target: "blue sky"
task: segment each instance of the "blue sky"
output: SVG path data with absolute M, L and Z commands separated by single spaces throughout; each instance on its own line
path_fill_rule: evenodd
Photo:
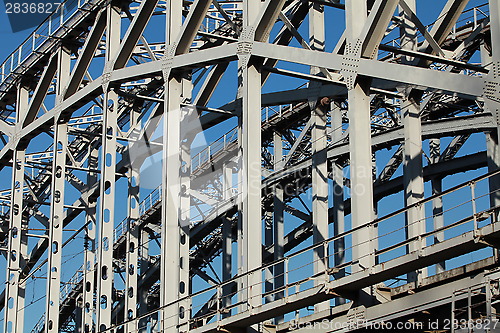
M 5 12 L 5 3 L 2 1 L 0 1 L 0 40 L 2 40 L 2 46 L 0 49 L 0 62 L 3 62 L 23 41 L 29 36 L 33 29 L 28 29 L 15 33 L 12 32 L 7 15 Z

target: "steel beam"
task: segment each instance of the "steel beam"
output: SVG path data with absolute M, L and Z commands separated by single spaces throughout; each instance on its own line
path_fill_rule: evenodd
M 333 201 L 332 214 L 334 226 L 333 231 L 335 236 L 345 232 L 344 199 L 344 178 L 342 165 L 332 160 L 333 172 L 333 182 L 332 186 L 333 196 L 332 194 Z M 342 111 L 336 102 L 332 102 L 330 114 L 331 118 L 331 140 L 334 145 L 341 140 L 343 133 L 343 126 Z M 345 240 L 341 238 L 334 242 L 333 256 L 334 262 L 334 266 L 338 266 L 345 263 Z M 345 270 L 341 269 L 335 276 L 335 278 L 342 278 L 345 274 Z M 345 303 L 345 299 L 339 297 L 336 300 L 336 305 Z
M 4 314 L 4 332 L 9 333 L 22 332 L 24 328 L 24 312 L 25 290 L 25 283 L 21 282 L 21 263 L 27 253 L 23 253 L 26 231 L 25 229 L 27 221 L 23 219 L 24 195 L 23 191 L 25 184 L 25 150 L 16 148 L 15 147 L 12 162 L 12 175 L 10 208 L 8 238 L 8 247 L 6 271 L 6 278 Z M 20 84 L 17 88 L 16 109 L 16 123 L 19 124 L 21 120 L 25 118 L 28 107 L 28 96 L 29 92 L 27 88 Z
M 150 19 L 153 14 L 159 0 L 149 0 L 147 1 L 142 1 L 123 38 L 120 46 L 113 61 L 113 69 L 122 68 L 126 66 L 132 55 L 137 43 L 140 39 Z
M 419 100 L 419 93 L 413 94 L 409 93 L 402 105 L 402 113 L 404 133 L 404 145 L 403 174 L 405 193 L 405 203 L 407 207 L 424 198 L 424 187 L 422 161 L 422 145 Z M 417 240 L 409 244 L 407 249 L 408 253 L 418 250 L 425 246 L 425 240 L 419 237 L 425 233 L 425 216 L 424 207 L 420 206 L 415 206 L 406 213 L 406 229 L 407 239 L 416 238 Z M 425 269 L 421 269 L 408 274 L 408 281 L 419 281 L 427 275 Z
M 111 326 L 111 315 L 113 300 L 113 286 L 114 276 L 113 257 L 111 254 L 113 247 L 115 200 L 116 144 L 118 98 L 114 91 L 108 91 L 106 94 L 105 120 L 104 118 L 101 158 L 102 163 L 102 169 L 100 183 L 100 207 L 98 225 L 99 223 L 97 286 L 97 314 L 96 318 L 97 328 L 97 332 L 103 331 Z
M 51 210 L 49 224 L 49 243 L 47 273 L 47 287 L 46 310 L 45 333 L 59 332 L 60 290 L 62 267 L 63 224 L 65 189 L 66 163 L 68 156 L 68 124 L 62 119 L 56 119 L 54 126 L 54 136 L 51 193 Z M 70 72 L 70 55 L 69 51 L 62 46 L 58 53 L 57 66 L 57 85 L 56 89 L 57 95 L 56 105 L 62 101 L 63 97 L 63 89 L 66 85 L 68 81 Z
M 252 20 L 247 23 L 255 26 L 255 41 L 267 41 L 272 28 L 281 11 L 282 8 L 286 1 L 287 0 L 267 0 L 262 4 L 260 6 L 260 12 L 256 18 L 252 17 L 253 20 L 256 19 L 255 24 Z M 259 5 L 256 5 L 257 9 L 259 9 Z
M 370 109 L 369 82 L 359 78 L 355 78 L 348 92 L 349 110 L 348 108 L 349 127 L 350 175 L 351 182 L 352 228 L 355 228 L 374 219 L 374 202 L 372 181 L 372 162 Z M 365 0 L 353 0 L 346 3 L 346 35 L 347 39 L 346 56 L 359 57 L 359 37 L 367 18 L 367 5 Z M 361 232 L 355 232 L 352 237 L 353 248 L 352 253 L 353 259 L 356 263 L 352 266 L 353 273 L 368 269 L 375 265 L 375 249 L 372 243 L 376 236 L 375 226 Z M 358 300 L 360 304 L 371 304 L 371 292 L 369 288 L 359 291 Z
M 377 83 L 397 82 L 409 84 L 418 87 L 433 88 L 447 92 L 455 92 L 461 94 L 465 97 L 471 98 L 482 94 L 482 78 L 460 74 L 444 72 L 435 70 L 406 65 L 378 61 L 378 60 L 360 58 L 356 62 L 356 70 L 358 75 L 375 78 L 378 78 Z M 263 43 L 255 42 L 251 53 L 257 56 L 296 63 L 311 66 L 323 67 L 332 70 L 341 70 L 344 59 L 343 56 L 327 53 L 317 52 L 310 50 Z M 402 71 L 409 75 L 401 76 Z
M 191 205 L 191 145 L 194 139 L 194 135 L 189 135 L 187 131 L 191 122 L 198 121 L 198 113 L 195 107 L 182 107 L 180 117 L 181 135 L 179 148 L 179 153 L 180 167 L 178 171 L 179 177 L 179 201 L 178 205 L 179 213 L 179 231 L 180 237 L 179 252 L 180 258 L 179 273 L 180 278 L 178 298 L 182 301 L 179 302 L 179 320 L 182 330 L 189 330 L 191 315 L 191 303 L 188 296 L 191 292 L 192 288 L 190 276 L 190 251 Z M 191 101 L 192 96 L 192 82 L 187 78 L 182 78 L 182 97 L 183 103 Z
M 241 184 L 240 188 L 240 233 L 238 238 L 239 264 L 239 273 L 249 272 L 262 265 L 262 230 L 261 195 L 260 190 L 261 185 L 261 77 L 255 60 L 251 56 L 250 52 L 255 36 L 251 30 L 256 29 L 250 25 L 257 20 L 260 6 L 248 0 L 243 1 L 243 28 L 239 43 L 238 64 L 238 80 L 240 84 L 238 94 L 241 99 L 241 115 L 240 119 L 241 133 L 240 138 L 242 163 L 239 176 Z M 246 305 L 245 309 L 250 311 L 261 304 L 262 278 L 259 271 L 255 271 L 251 274 L 247 274 L 241 279 L 238 291 L 239 301 Z M 257 326 L 247 327 L 247 332 L 254 332 L 258 330 Z
M 232 220 L 228 218 L 224 217 L 222 224 L 222 281 L 229 281 L 232 277 L 232 266 L 233 252 L 232 245 L 233 241 Z M 232 197 L 232 191 L 233 175 L 232 166 L 226 163 L 223 167 L 223 200 L 228 202 Z M 232 289 L 229 284 L 224 284 L 222 291 L 222 307 L 225 308 L 231 305 L 232 293 Z M 230 315 L 230 312 L 222 316 L 226 317 Z
M 313 234 L 313 243 L 320 245 L 315 248 L 313 256 L 314 272 L 316 276 L 324 274 L 324 279 L 330 279 L 327 273 L 328 267 L 328 246 L 321 243 L 329 238 L 328 219 L 328 190 L 327 145 L 327 131 L 326 124 L 327 120 L 326 107 L 318 105 L 311 113 L 311 117 L 314 119 L 311 138 L 312 142 L 312 173 L 311 177 L 312 185 L 312 212 Z M 315 305 L 315 311 L 317 312 L 329 309 L 329 302 L 324 302 Z M 319 276 L 315 282 L 316 286 L 325 283 Z
M 435 230 L 442 228 L 444 226 L 443 205 L 443 201 L 441 197 L 437 197 L 432 201 L 433 211 L 433 225 Z M 429 139 L 430 162 L 433 164 L 438 163 L 441 155 L 440 151 L 441 151 L 440 139 Z M 442 192 L 442 179 L 439 177 L 433 177 L 431 180 L 432 194 L 434 195 L 438 194 Z M 434 235 L 433 245 L 444 241 L 444 232 L 439 232 Z M 435 266 L 437 274 L 445 271 L 445 261 L 439 263 Z
M 194 105 L 201 106 L 206 106 L 214 92 L 228 66 L 228 63 L 222 63 L 214 66 L 214 67 L 209 73 L 198 93 L 194 100 Z
M 72 70 L 70 79 L 64 93 L 64 100 L 78 91 L 85 75 L 87 72 L 97 49 L 100 43 L 106 28 L 107 17 L 106 8 L 98 13 L 94 23 L 86 39 L 82 50 Z
M 490 29 L 491 41 L 490 50 L 487 49 L 484 41 L 481 47 L 481 60 L 484 65 L 488 65 L 489 73 L 485 83 L 485 92 L 489 85 L 493 85 L 498 86 L 499 82 L 498 75 L 498 67 L 500 64 L 500 1 L 496 0 L 489 0 L 490 20 Z M 489 109 L 494 117 L 497 126 L 496 131 L 496 141 L 490 136 L 487 147 L 487 155 L 492 159 L 488 159 L 488 165 L 489 169 L 498 169 L 500 156 L 500 146 L 499 142 L 500 134 L 500 107 L 497 97 L 487 96 L 485 99 L 485 108 Z M 498 203 L 499 199 L 500 177 L 497 176 L 491 179 L 489 183 L 490 193 L 490 205 Z M 500 214 L 497 209 L 491 220 L 498 221 Z M 494 255 L 498 258 L 498 249 L 494 249 Z M 494 93 L 499 94 L 496 88 Z
M 448 0 L 438 17 L 436 21 L 431 29 L 430 34 L 434 39 L 440 46 L 449 35 L 458 19 L 465 8 L 469 2 L 469 0 Z M 429 42 L 425 40 L 421 48 L 429 53 Z M 432 53 L 436 53 L 434 50 Z
M 407 88 L 404 92 L 405 97 L 401 105 L 401 114 L 404 132 L 403 176 L 405 192 L 405 205 L 408 206 L 424 198 L 424 187 L 422 161 L 422 145 L 420 111 L 420 103 L 421 93 Z M 421 235 L 425 233 L 425 217 L 424 207 L 416 206 L 408 211 L 405 217 L 406 221 L 406 236 L 408 239 L 416 237 L 418 240 L 407 246 L 407 254 L 420 249 L 425 245 L 425 239 L 417 238 Z M 401 49 L 410 50 L 415 50 L 418 44 L 416 27 L 414 23 L 410 21 L 408 10 L 402 14 L 403 24 L 400 30 L 403 45 Z M 409 282 L 419 282 L 426 274 L 426 270 L 418 270 L 409 273 L 407 277 Z M 416 13 L 416 2 L 413 0 L 407 0 L 404 7 L 412 11 Z M 403 63 L 408 63 L 412 60 L 404 58 Z
M 297 31 L 300 26 L 304 20 L 308 13 L 309 3 L 307 2 L 301 2 L 291 11 L 290 16 L 290 23 Z M 293 38 L 293 33 L 287 28 L 285 23 L 285 26 L 281 28 L 276 37 L 273 43 L 279 45 L 288 45 Z M 278 60 L 270 58 L 272 59 L 267 59 L 264 63 L 264 67 L 274 67 L 278 64 Z M 262 84 L 264 84 L 267 80 L 269 78 L 270 72 L 264 72 L 262 75 Z
M 181 310 L 184 314 L 185 308 L 181 309 L 177 301 L 180 297 L 181 269 L 181 255 L 180 250 L 181 236 L 187 237 L 181 229 L 180 202 L 180 195 L 181 191 L 180 180 L 181 160 L 180 156 L 181 136 L 181 113 L 180 108 L 182 89 L 182 81 L 177 77 L 168 78 L 165 96 L 164 131 L 164 143 L 163 177 L 162 198 L 164 199 L 162 207 L 162 277 L 160 278 L 164 292 L 161 306 L 167 306 L 164 310 L 161 324 L 162 330 L 176 330 L 179 324 L 179 317 Z
M 87 224 L 85 229 L 84 242 L 83 285 L 82 296 L 81 327 L 78 332 L 87 333 L 91 333 L 93 326 L 93 317 L 96 310 L 94 293 L 95 289 L 95 282 L 96 272 L 95 268 L 96 256 L 96 230 L 97 226 L 96 215 L 96 201 L 88 198 L 83 198 L 87 206 L 85 210 L 85 220 Z M 92 148 L 89 154 L 87 165 L 89 169 L 96 170 L 98 166 L 98 162 L 99 150 Z M 98 175 L 94 172 L 87 173 L 87 185 L 89 189 L 98 184 Z
M 284 242 L 285 238 L 284 223 L 284 210 L 285 206 L 284 199 L 284 193 L 283 184 L 276 184 L 273 188 L 274 193 L 273 204 L 273 212 L 274 260 L 281 260 L 284 256 Z M 275 131 L 273 135 L 274 151 L 274 170 L 276 171 L 280 170 L 284 167 L 283 154 L 283 143 L 282 136 L 279 132 Z M 285 278 L 284 264 L 280 262 L 273 266 L 274 280 L 274 289 L 278 289 L 284 286 Z M 284 297 L 284 291 L 280 291 L 274 293 L 274 300 L 278 300 Z M 277 316 L 274 320 L 276 325 L 277 324 L 284 322 L 284 316 Z
M 321 243 L 329 238 L 328 219 L 328 177 L 327 154 L 327 109 L 329 106 L 329 102 L 325 102 L 319 95 L 312 95 L 309 99 L 311 114 L 312 174 L 311 173 L 312 193 L 312 213 L 313 235 L 313 243 L 318 245 L 313 253 L 313 259 L 314 275 L 319 277 L 314 282 L 316 286 L 323 284 L 330 277 L 327 275 L 328 263 L 328 246 Z M 312 3 L 309 10 L 309 43 L 312 50 L 320 51 L 324 51 L 325 47 L 325 33 L 324 10 L 323 6 L 317 3 Z M 315 304 L 315 312 L 318 312 L 329 309 L 329 301 Z M 311 74 L 317 74 L 321 71 L 316 67 L 311 67 Z M 310 86 L 313 90 L 321 84 L 311 81 Z M 324 274 L 324 279 L 320 276 Z
M 109 4 L 107 10 L 106 53 L 105 75 L 102 82 L 104 94 L 103 119 L 102 132 L 100 194 L 100 205 L 98 225 L 99 230 L 98 245 L 97 294 L 96 331 L 100 332 L 108 329 L 112 323 L 114 272 L 112 250 L 113 252 L 115 215 L 115 198 L 116 150 L 116 139 L 118 131 L 118 95 L 109 85 L 107 71 L 111 71 L 112 63 L 120 42 L 120 9 L 113 4 Z
M 23 205 L 24 172 L 25 162 L 25 150 L 15 150 L 13 158 L 12 188 L 9 223 L 8 255 L 7 259 L 5 300 L 4 313 L 4 332 L 9 333 L 22 332 L 24 325 L 24 313 L 25 285 L 21 281 L 21 276 L 22 246 L 23 230 L 25 222 L 22 215 Z M 19 93 L 18 100 L 18 106 L 21 107 L 26 101 L 20 100 L 24 94 Z
M 64 199 L 65 179 L 68 137 L 67 124 L 58 122 L 54 126 L 55 130 L 54 135 L 54 155 L 52 169 L 51 204 L 51 212 L 49 224 L 49 242 L 47 272 L 46 320 L 45 325 L 45 332 L 59 332 L 59 317 L 60 289 L 62 269 L 61 262 L 62 256 L 63 232 Z
M 400 0 L 376 0 L 370 10 L 370 13 L 360 34 L 360 39 L 363 43 L 361 47 L 361 56 L 368 58 L 374 58 L 379 45 L 386 33 L 387 28 L 392 18 L 398 4 Z
M 176 51 L 176 38 L 181 31 L 182 21 L 182 1 L 176 0 L 167 3 L 167 17 L 163 76 L 164 80 L 163 148 L 162 175 L 162 207 L 161 216 L 162 220 L 161 239 L 160 306 L 162 310 L 159 318 L 162 331 L 179 332 L 180 317 L 185 317 L 189 310 L 177 301 L 181 296 L 181 265 L 188 263 L 181 263 L 181 236 L 186 237 L 181 227 L 180 202 L 181 188 L 180 184 L 181 160 L 180 152 L 181 142 L 181 114 L 182 78 L 176 75 L 171 75 L 170 63 Z M 182 281 L 184 284 L 183 297 L 188 293 L 186 281 Z
M 140 237 L 138 245 L 139 247 L 140 271 L 140 276 L 145 277 L 148 271 L 151 267 L 149 252 L 149 244 L 150 240 L 148 231 L 141 229 L 140 232 Z M 143 333 L 147 332 L 147 323 L 151 318 L 145 315 L 148 311 L 148 299 L 149 291 L 146 286 L 142 286 L 138 288 L 137 294 L 139 308 L 138 313 L 141 317 L 138 322 L 139 330 L 138 328 L 138 333 Z
M 184 54 L 189 52 L 191 45 L 195 38 L 198 32 L 200 26 L 205 18 L 207 12 L 211 4 L 211 0 L 195 0 L 192 4 L 190 8 L 189 13 L 182 27 L 177 43 L 175 54 Z
M 139 240 L 140 232 L 138 220 L 139 220 L 139 188 L 140 174 L 138 166 L 132 162 L 128 174 L 128 205 L 126 243 L 126 281 L 125 290 L 124 321 L 129 321 L 125 328 L 129 332 L 135 332 L 138 328 L 138 322 L 135 320 L 137 316 L 138 293 L 139 263 Z
M 21 119 L 19 123 L 22 123 L 22 127 L 25 127 L 34 121 L 41 107 L 51 85 L 57 70 L 58 66 L 58 58 L 55 54 L 49 61 L 42 74 L 31 99 L 29 106 L 25 114 L 23 119 Z

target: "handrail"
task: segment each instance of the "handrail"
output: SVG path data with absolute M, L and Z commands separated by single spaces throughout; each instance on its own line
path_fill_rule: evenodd
M 193 157 L 192 161 L 199 161 L 195 168 L 201 168 L 203 164 L 211 159 L 211 157 L 228 147 L 228 145 L 237 141 L 238 135 L 238 128 L 233 128 L 212 143 Z M 161 201 L 161 184 L 145 197 L 139 204 L 139 216 L 143 216 L 147 212 L 156 204 Z M 83 279 L 84 266 L 83 268 L 83 264 L 67 282 L 61 286 L 60 297 L 61 302 L 63 302 L 66 296 L 73 290 L 73 286 L 79 284 Z M 129 219 L 125 218 L 115 227 L 113 236 L 115 242 L 128 231 L 128 223 Z M 33 333 L 38 333 L 37 329 L 42 329 L 44 324 L 44 317 L 43 315 L 32 330 Z M 262 112 L 268 116 L 264 119 L 268 121 L 273 118 L 269 116 L 269 112 L 264 111 Z M 273 112 L 273 117 L 282 115 L 281 107 L 279 112 Z M 208 152 L 210 154 L 205 160 L 202 156 Z
M 73 18 L 75 14 L 81 10 L 86 11 L 92 10 L 96 6 L 106 1 L 102 0 L 76 0 L 66 0 L 59 5 L 55 11 L 51 14 L 27 37 L 25 41 L 10 54 L 0 65 L 0 86 L 5 83 L 11 74 L 16 73 L 16 70 L 21 67 L 24 62 L 31 55 L 37 52 L 45 42 L 50 40 L 53 34 L 60 29 Z M 70 8 L 69 12 L 65 11 Z
M 416 207 L 432 201 L 432 199 L 445 196 L 465 188 L 470 188 L 472 199 L 468 201 L 461 202 L 457 207 L 459 207 L 467 203 L 472 203 L 472 210 L 473 214 L 469 215 L 441 228 L 426 233 L 421 237 L 414 237 L 408 240 L 406 239 L 388 247 L 391 249 L 403 247 L 412 241 L 417 242 L 426 237 L 464 224 L 468 222 L 474 222 L 472 228 L 461 232 L 462 234 L 467 232 L 474 231 L 475 235 L 479 228 L 477 224 L 477 218 L 485 213 L 490 216 L 500 209 L 500 206 L 490 207 L 478 212 L 476 210 L 476 199 L 483 198 L 489 202 L 488 196 L 500 190 L 498 189 L 478 197 L 474 196 L 474 189 L 477 183 L 487 180 L 491 178 L 500 176 L 500 170 L 487 173 L 471 180 L 464 182 L 445 191 L 439 194 L 425 198 L 412 205 L 396 211 L 378 219 L 374 219 L 354 228 L 320 242 L 313 244 L 280 259 L 264 264 L 241 275 L 237 275 L 228 280 L 213 286 L 198 291 L 187 296 L 169 303 L 161 307 L 136 318 L 120 323 L 122 325 L 131 322 L 137 321 L 156 312 L 185 300 L 192 300 L 203 295 L 202 299 L 206 299 L 206 293 L 215 293 L 217 300 L 213 304 L 222 304 L 222 298 L 230 298 L 236 294 L 224 295 L 219 292 L 225 287 L 236 282 L 246 276 L 258 273 L 277 265 L 284 265 L 284 280 L 288 282 L 291 277 L 290 273 L 314 265 L 313 261 L 304 263 L 301 255 L 311 252 L 320 247 L 325 247 L 325 254 L 327 247 L 335 242 L 363 229 L 387 220 L 396 213 L 399 215 L 404 214 Z M 288 283 L 267 293 L 268 296 L 271 293 L 284 292 L 291 293 L 290 288 L 296 288 L 294 292 L 297 293 L 299 285 L 303 285 L 305 289 L 311 288 L 304 285 L 311 279 L 309 278 Z M 220 320 L 223 309 L 218 308 L 217 311 L 213 311 L 201 317 L 191 318 L 192 321 L 200 320 L 206 317 L 217 315 Z M 319 278 L 323 276 L 330 276 L 330 268 L 328 264 L 325 271 L 317 273 L 313 278 Z M 340 268 L 344 269 L 355 262 L 349 261 L 332 268 Z M 290 263 L 293 258 L 298 258 L 299 267 L 290 267 Z M 230 304 L 225 307 L 224 312 L 231 308 L 236 308 L 236 304 Z M 378 239 L 396 231 L 391 229 L 387 234 L 373 237 Z M 434 216 L 432 215 L 411 223 L 418 223 Z M 349 248 L 341 251 L 346 251 L 360 245 L 360 244 L 353 245 Z M 113 326 L 104 332 L 110 332 L 117 327 Z M 239 304 L 246 304 L 245 300 L 238 300 Z M 361 257 L 366 257 L 372 255 L 364 253 Z M 336 254 L 327 254 L 328 259 Z M 258 285 L 267 282 L 259 280 Z M 266 295 L 262 294 L 254 297 L 263 297 Z M 370 239 L 365 242 L 370 242 L 374 239 Z M 247 291 L 252 285 L 246 287 Z M 247 311 L 243 309 L 238 313 Z M 240 289 L 237 293 L 243 292 Z M 477 233 L 477 237 L 481 236 Z M 426 246 L 432 246 L 432 244 Z
M 461 15 L 455 23 L 452 30 L 451 35 L 455 39 L 458 27 L 462 27 L 461 23 L 465 23 L 466 26 L 468 22 L 473 23 L 474 30 L 478 25 L 478 23 L 486 18 L 489 13 L 488 3 L 484 3 L 463 11 Z M 401 37 L 397 37 L 390 40 L 382 42 L 385 45 L 392 46 L 401 45 Z M 416 34 L 416 37 L 420 42 L 424 37 L 419 30 Z M 425 26 L 426 30 L 429 30 L 437 21 L 437 20 Z M 380 51 L 379 53 L 384 56 L 392 52 L 386 51 Z M 483 18 L 479 18 L 479 16 L 483 16 Z

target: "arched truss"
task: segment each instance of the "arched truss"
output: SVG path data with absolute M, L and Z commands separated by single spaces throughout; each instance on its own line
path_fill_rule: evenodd
M 471 303 L 483 304 L 486 318 L 494 319 L 496 271 L 497 222 L 499 153 L 497 139 L 499 101 L 500 3 L 496 0 L 484 3 L 462 0 L 441 1 L 424 10 L 433 19 L 423 18 L 419 0 L 355 0 L 345 1 L 269 0 L 215 1 L 148 0 L 133 2 L 91 0 L 78 3 L 73 11 L 53 14 L 1 67 L 0 164 L 4 178 L 12 177 L 10 188 L 1 193 L 3 208 L 1 234 L 7 274 L 1 300 L 6 332 L 26 332 L 27 285 L 39 272 L 46 271 L 45 312 L 31 332 L 75 332 L 218 331 L 284 331 L 324 319 L 346 324 L 354 317 L 370 320 L 422 320 L 423 313 L 451 308 L 451 320 L 465 317 L 458 309 L 466 302 L 468 320 L 477 318 Z M 159 186 L 147 193 L 143 184 L 152 176 L 145 167 L 161 154 Z M 68 280 L 64 252 L 79 246 L 81 266 Z M 443 189 L 444 177 L 465 172 L 464 185 Z M 481 261 L 462 260 L 454 271 L 450 260 L 479 250 Z M 195 145 L 204 134 L 209 144 L 202 150 Z M 452 211 L 469 203 L 472 211 Z

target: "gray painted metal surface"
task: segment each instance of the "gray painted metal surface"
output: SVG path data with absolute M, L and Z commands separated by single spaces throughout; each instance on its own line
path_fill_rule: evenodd
M 144 0 L 134 3 L 116 0 L 83 2 L 49 29 L 50 37 L 39 42 L 35 33 L 2 66 L 0 101 L 0 173 L 12 180 L 0 194 L 0 238 L 6 269 L 5 288 L 0 296 L 5 332 L 254 332 L 307 331 L 309 326 L 327 321 L 330 325 L 319 332 L 354 331 L 353 318 L 362 318 L 364 325 L 417 322 L 443 317 L 483 323 L 497 321 L 499 221 L 498 128 L 500 103 L 500 3 L 494 0 L 481 4 L 452 0 L 425 9 L 434 13 L 435 22 L 422 22 L 422 1 L 409 0 L 298 1 L 294 0 L 236 1 L 196 0 L 192 2 Z M 45 308 L 38 323 L 26 321 L 28 286 L 46 270 Z M 74 248 L 79 248 L 75 273 L 68 278 L 64 258 Z

